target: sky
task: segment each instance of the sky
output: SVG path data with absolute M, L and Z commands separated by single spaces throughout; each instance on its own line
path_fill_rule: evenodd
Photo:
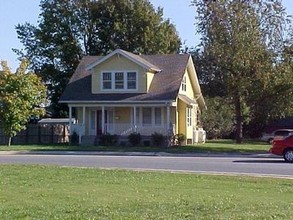
M 14 27 L 18 24 L 22 24 L 26 22 L 36 25 L 40 11 L 39 6 L 40 0 L 0 0 L 0 60 L 6 60 L 13 72 L 18 67 L 19 63 L 17 56 L 12 50 L 13 48 L 22 49 L 22 45 L 19 41 Z M 196 46 L 199 42 L 199 37 L 195 35 L 196 31 L 195 26 L 195 8 L 190 5 L 191 0 L 149 0 L 154 6 L 156 8 L 160 6 L 164 9 L 164 18 L 169 19 L 174 24 L 183 43 L 190 47 Z M 293 15 L 293 0 L 283 0 L 283 4 L 287 9 L 288 14 Z

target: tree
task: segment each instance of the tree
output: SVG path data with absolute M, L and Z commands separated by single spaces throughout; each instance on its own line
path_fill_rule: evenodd
M 26 61 L 22 61 L 20 65 L 15 74 L 11 72 L 11 71 L 5 62 L 1 63 L 3 71 L 0 72 L 0 117 L 1 123 L 4 127 L 5 134 L 9 136 L 8 146 L 10 146 L 12 137 L 16 135 L 20 131 L 26 128 L 26 125 L 30 117 L 38 117 L 44 114 L 44 109 L 39 106 L 45 102 L 46 98 L 46 88 L 41 81 L 41 79 L 35 74 L 31 72 L 26 73 L 27 68 L 28 64 Z
M 286 13 L 279 0 L 222 0 L 218 1 L 192 0 L 193 4 L 197 7 L 198 31 L 202 36 L 202 49 L 201 54 L 203 58 L 208 60 L 211 66 L 209 71 L 204 72 L 205 83 L 216 82 L 214 85 L 220 85 L 221 91 L 227 94 L 225 96 L 233 101 L 236 125 L 235 129 L 236 133 L 236 142 L 241 144 L 243 136 L 243 123 L 246 119 L 244 113 L 247 109 L 253 109 L 253 103 L 263 95 L 266 94 L 259 91 L 267 91 L 275 85 L 280 85 L 279 79 L 285 76 L 290 78 L 290 73 L 287 71 L 280 71 L 282 66 L 280 58 L 284 45 L 284 39 L 286 27 Z
M 218 138 L 222 138 L 231 134 L 232 133 L 234 124 L 233 109 L 231 105 L 230 101 L 218 96 L 218 97 L 209 98 L 205 98 L 206 105 L 208 106 L 207 110 L 203 112 L 202 116 L 202 120 L 205 126 L 205 129 L 207 133 L 207 137 L 213 139 Z
M 75 70 L 82 56 L 87 55 L 104 55 L 115 49 L 120 48 L 131 52 L 148 54 L 167 53 L 176 53 L 180 47 L 180 39 L 173 24 L 168 20 L 163 20 L 163 11 L 161 8 L 155 9 L 148 0 L 101 0 L 97 1 L 87 0 L 42 0 L 40 5 L 41 11 L 39 22 L 37 26 L 26 23 L 16 27 L 18 37 L 24 46 L 24 51 L 15 50 L 20 57 L 25 57 L 31 61 L 31 68 L 35 70 L 47 85 L 54 115 L 60 115 L 61 110 L 65 110 L 64 106 L 60 106 L 58 103 L 59 98 L 68 82 L 69 79 Z

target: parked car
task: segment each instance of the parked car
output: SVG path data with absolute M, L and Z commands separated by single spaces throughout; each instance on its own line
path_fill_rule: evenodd
M 287 163 L 288 162 L 293 163 L 293 135 L 291 135 L 287 137 L 282 139 L 282 138 L 279 139 L 277 138 L 273 140 L 272 147 L 269 152 L 276 155 L 283 156 L 283 157 Z
M 279 129 L 277 130 L 276 130 L 270 133 L 263 133 L 261 139 L 262 140 L 267 142 L 271 144 L 272 144 L 273 140 L 276 139 L 283 139 L 291 135 L 293 135 L 293 129 Z

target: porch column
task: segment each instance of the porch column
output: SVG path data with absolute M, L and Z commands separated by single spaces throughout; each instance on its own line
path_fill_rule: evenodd
M 86 119 L 85 114 L 85 106 L 83 106 L 83 129 L 85 129 L 85 119 L 86 121 L 85 117 Z M 82 133 L 84 134 L 84 130 Z
M 137 132 L 137 128 L 136 115 L 136 106 L 134 106 L 133 109 L 133 120 L 134 128 L 134 132 Z
M 170 125 L 170 107 L 171 106 L 167 105 L 167 109 L 165 110 L 167 110 L 166 117 L 166 123 L 167 133 L 169 136 L 170 131 L 169 133 Z
M 69 105 L 69 131 L 71 132 L 69 132 L 71 136 L 72 132 L 72 128 L 71 130 L 72 124 L 72 107 L 73 106 Z
M 85 135 L 85 106 L 83 106 L 83 110 L 82 117 L 83 118 L 82 121 L 82 127 L 80 128 L 79 135 L 79 144 L 81 144 L 82 140 L 82 136 Z
M 102 106 L 102 134 L 106 133 L 105 132 L 105 106 Z

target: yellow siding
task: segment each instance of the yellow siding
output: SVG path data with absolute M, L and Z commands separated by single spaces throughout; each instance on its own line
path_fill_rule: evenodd
M 116 54 L 111 57 L 100 64 L 93 69 L 92 78 L 92 91 L 94 94 L 101 93 L 113 93 L 113 91 L 101 91 L 101 72 L 106 71 L 136 71 L 138 74 L 138 90 L 134 91 L 128 91 L 126 92 L 143 93 L 147 91 L 147 75 L 142 67 L 128 59 L 118 54 Z M 126 91 L 122 91 L 122 93 L 124 92 Z
M 185 72 L 186 78 L 186 96 L 187 96 L 192 99 L 194 98 L 194 93 L 191 83 L 190 77 L 188 71 Z
M 149 91 L 150 85 L 154 76 L 154 73 L 147 72 L 146 77 L 147 75 L 147 93 Z
M 181 133 L 186 134 L 186 105 L 183 101 L 179 100 L 178 101 L 178 108 L 177 106 L 178 110 L 178 133 Z
M 116 107 L 115 110 L 115 123 L 129 123 L 131 120 L 131 108 L 127 107 Z

